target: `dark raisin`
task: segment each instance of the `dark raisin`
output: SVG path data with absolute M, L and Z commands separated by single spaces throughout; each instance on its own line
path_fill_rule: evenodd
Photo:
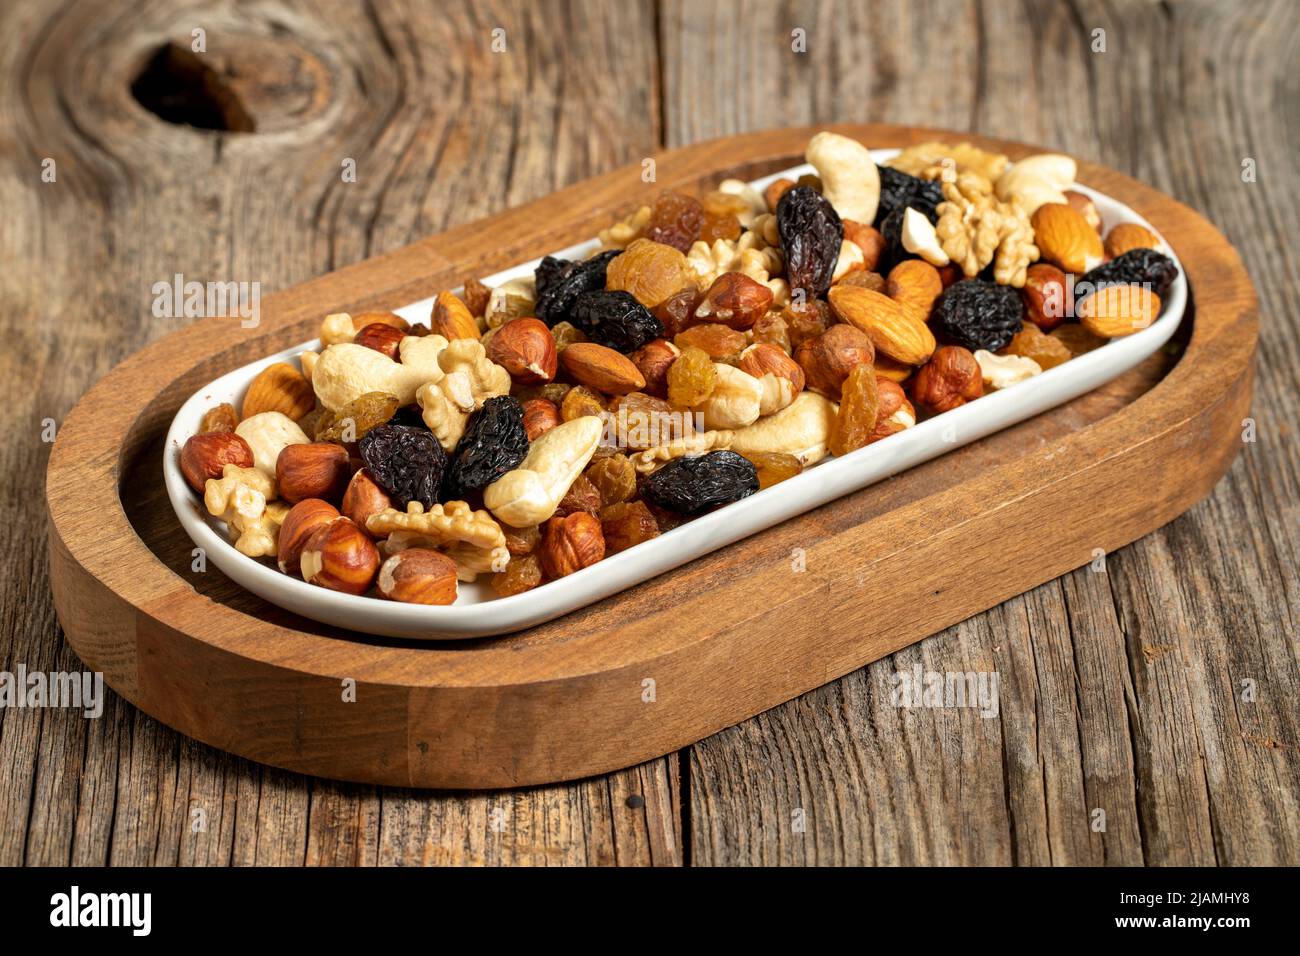
M 1131 249 L 1112 260 L 1084 274 L 1076 283 L 1076 289 L 1088 292 L 1110 285 L 1137 284 L 1146 286 L 1162 300 L 1162 304 L 1179 272 L 1178 268 L 1169 257 L 1150 248 Z M 1080 289 L 1087 282 L 1091 288 L 1085 290 Z
M 519 400 L 510 396 L 498 396 L 487 399 L 482 408 L 472 415 L 465 432 L 451 455 L 442 496 L 447 500 L 461 499 L 469 491 L 483 488 L 520 464 L 528 452 L 529 440 L 523 424 L 523 410 Z
M 648 477 L 642 484 L 641 494 L 649 503 L 678 514 L 693 516 L 747 497 L 759 490 L 759 482 L 755 466 L 747 459 L 731 451 L 715 451 L 699 456 L 676 458 Z
M 387 424 L 408 426 L 427 430 L 422 417 L 422 411 L 418 403 L 400 407 Z
M 802 290 L 806 299 L 823 297 L 829 289 L 843 238 L 842 222 L 830 203 L 811 187 L 797 186 L 785 191 L 777 205 L 777 224 L 791 288 Z
M 881 184 L 880 199 L 874 225 L 883 232 L 882 224 L 894 211 L 910 206 L 925 214 L 932 223 L 937 223 L 938 215 L 935 207 L 943 201 L 941 182 L 924 180 L 891 168 L 882 166 L 878 168 Z
M 430 430 L 408 426 L 385 424 L 371 430 L 358 442 L 362 460 L 376 482 L 393 500 L 396 507 L 404 510 L 410 501 L 420 501 L 427 509 L 437 501 L 448 457 Z
M 973 351 L 981 349 L 997 351 L 1005 347 L 1023 326 L 1023 304 L 1018 291 L 1013 287 L 978 279 L 958 281 L 948 288 L 937 300 L 932 313 L 936 330 L 955 343 Z
M 631 294 L 625 291 L 594 291 L 585 293 L 578 298 L 571 312 L 570 323 L 586 334 L 589 340 L 626 354 L 639 349 L 648 342 L 664 335 L 664 326 Z
M 912 256 L 902 245 L 901 233 L 904 216 L 908 207 L 904 205 L 896 208 L 881 221 L 879 228 L 885 244 L 875 270 L 885 276 L 897 263 Z
M 534 314 L 550 327 L 561 321 L 569 321 L 572 309 L 579 296 L 586 292 L 603 289 L 606 283 L 606 273 L 609 262 L 619 254 L 621 250 L 608 250 L 580 263 L 569 263 L 567 267 L 558 265 L 562 260 L 543 261 L 534 272 L 538 290 Z

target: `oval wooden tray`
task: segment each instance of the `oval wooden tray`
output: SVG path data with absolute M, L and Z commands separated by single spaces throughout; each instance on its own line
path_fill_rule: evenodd
M 577 778 L 632 765 L 691 743 L 893 652 L 1150 532 L 1206 496 L 1236 455 L 1250 401 L 1257 326 L 1255 293 L 1237 255 L 1219 232 L 1191 209 L 1117 172 L 1081 162 L 1079 179 L 1132 206 L 1170 239 L 1187 270 L 1193 296 L 1178 344 L 1104 387 L 1074 402 L 797 518 L 555 622 L 510 637 L 432 646 L 361 637 L 298 618 L 237 588 L 214 569 L 192 572 L 190 549 L 161 489 L 162 434 L 183 398 L 214 376 L 309 337 L 326 312 L 390 308 L 592 235 L 631 205 L 666 188 L 706 188 L 725 176 L 755 177 L 797 162 L 813 128 L 741 135 L 658 154 L 656 183 L 644 183 L 637 163 L 484 221 L 461 227 L 265 298 L 257 329 L 223 317 L 200 321 L 133 355 L 90 390 L 62 424 L 47 470 L 51 576 L 57 612 L 73 650 L 120 694 L 157 719 L 208 744 L 279 767 L 338 779 L 439 788 L 507 787 Z M 965 138 L 1019 157 L 1038 149 L 911 126 L 843 125 L 833 127 L 875 148 Z

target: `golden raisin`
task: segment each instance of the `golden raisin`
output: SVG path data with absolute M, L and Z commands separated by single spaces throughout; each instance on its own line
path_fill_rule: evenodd
M 323 417 L 318 424 L 315 436 L 315 441 L 331 441 L 349 443 L 358 441 L 372 429 L 388 422 L 397 411 L 400 403 L 396 396 L 377 391 L 363 394 L 345 405 L 329 416 Z
M 1069 323 L 1060 326 L 1051 331 L 1050 336 L 1063 343 L 1072 355 L 1076 357 L 1091 351 L 1105 344 L 1107 340 L 1096 335 L 1078 323 Z
M 604 402 L 596 392 L 585 386 L 575 386 L 568 391 L 561 404 L 561 417 L 566 423 L 580 417 L 603 414 L 605 410 Z
M 655 517 L 643 501 L 634 501 L 606 505 L 600 511 L 600 520 L 605 542 L 605 554 L 610 555 L 656 537 L 661 533 Z
M 757 472 L 760 490 L 764 489 L 799 474 L 804 467 L 798 458 L 788 453 L 768 452 L 750 452 L 742 455 L 753 463 Z
M 717 383 L 717 371 L 710 356 L 700 348 L 687 346 L 669 368 L 667 379 L 669 402 L 679 408 L 693 408 L 711 396 Z
M 802 341 L 822 335 L 833 323 L 833 317 L 828 303 L 822 300 L 813 300 L 797 308 L 793 306 L 786 307 L 781 314 L 786 323 L 789 337 L 792 347 L 797 348 Z
M 737 241 L 740 237 L 742 229 L 739 219 L 734 214 L 720 215 L 706 214 L 700 232 L 699 240 L 711 245 L 719 239 L 730 241 Z
M 517 557 L 532 553 L 536 548 L 540 538 L 540 530 L 538 526 L 534 525 L 518 529 L 503 525 L 502 529 L 504 533 L 507 547 L 511 555 Z
M 722 216 L 730 215 L 738 217 L 746 214 L 749 210 L 749 204 L 745 199 L 737 194 L 718 190 L 707 193 L 700 202 L 705 215 Z
M 875 371 L 870 362 L 855 366 L 843 383 L 839 410 L 833 427 L 829 445 L 832 454 L 840 456 L 867 445 L 875 429 L 879 399 Z
M 683 350 L 692 347 L 702 350 L 712 359 L 716 361 L 735 356 L 747 346 L 747 340 L 743 333 L 720 323 L 703 323 L 689 328 L 677 334 L 673 343 Z
M 561 321 L 552 326 L 550 330 L 554 341 L 557 353 L 561 352 L 570 345 L 588 341 L 587 335 L 567 321 Z
M 1010 342 L 999 354 L 1020 356 L 1032 359 L 1044 370 L 1057 366 L 1069 360 L 1072 354 L 1066 343 L 1044 332 L 1033 322 L 1025 322 L 1021 330 L 1015 334 Z
M 504 571 L 494 574 L 491 581 L 492 588 L 500 596 L 505 597 L 528 591 L 542 583 L 543 575 L 539 559 L 532 554 L 512 558 Z
M 606 288 L 610 290 L 627 291 L 649 309 L 653 309 L 692 282 L 695 274 L 682 251 L 670 245 L 644 238 L 634 241 L 608 264 L 606 276 Z
M 651 207 L 650 219 L 644 233 L 645 238 L 674 248 L 683 253 L 687 252 L 695 241 L 699 238 L 705 212 L 699 200 L 679 192 L 663 192 Z
M 611 402 L 609 409 L 610 423 L 618 446 L 635 450 L 643 450 L 667 443 L 683 436 L 683 414 L 674 410 L 670 403 L 642 392 L 632 392 Z
M 607 505 L 625 502 L 637 492 L 636 471 L 631 459 L 620 453 L 596 460 L 587 468 L 585 475 L 599 492 L 601 500 Z
M 202 417 L 197 434 L 233 432 L 240 421 L 232 404 L 222 403 L 207 410 Z
M 580 474 L 570 486 L 556 508 L 555 515 L 561 517 L 578 512 L 584 512 L 595 515 L 599 510 L 602 503 L 600 491 L 584 474 Z
M 850 273 L 839 281 L 838 285 L 859 286 L 878 292 L 884 293 L 886 289 L 886 280 L 877 273 L 865 271 L 856 271 Z
M 463 286 L 463 295 L 460 297 L 474 317 L 484 317 L 491 294 L 491 290 L 476 278 L 471 277 L 465 280 Z

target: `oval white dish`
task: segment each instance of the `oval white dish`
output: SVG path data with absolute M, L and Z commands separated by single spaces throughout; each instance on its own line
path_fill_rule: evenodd
M 1139 364 L 1168 341 L 1181 323 L 1187 299 L 1186 279 L 1181 264 L 1161 317 L 1147 329 L 1117 340 L 1029 379 L 931 419 L 840 458 L 828 458 L 795 477 L 690 522 L 578 572 L 519 595 L 497 598 L 483 575 L 474 584 L 461 584 L 458 600 L 451 606 L 421 606 L 337 593 L 278 572 L 273 566 L 240 554 L 224 535 L 224 524 L 209 516 L 179 470 L 179 449 L 196 430 L 203 413 L 214 404 L 229 402 L 238 407 L 248 384 L 262 368 L 277 361 L 294 362 L 299 352 L 319 346 L 315 339 L 232 371 L 195 392 L 179 409 L 167 433 L 163 466 L 167 493 L 182 527 L 215 565 L 238 584 L 270 602 L 317 621 L 377 635 L 430 640 L 462 639 L 506 633 L 539 624 L 611 595 L 773 525 L 1080 396 Z M 1074 188 L 1094 198 L 1107 230 L 1120 222 L 1149 223 L 1124 204 L 1078 184 Z M 489 287 L 532 272 L 539 260 L 532 260 L 483 279 Z M 428 323 L 432 298 L 393 310 L 413 322 Z M 761 191 L 771 180 L 812 172 L 811 166 L 801 165 L 752 182 Z M 566 258 L 585 257 L 598 247 L 595 239 L 552 254 Z M 880 163 L 897 151 L 873 150 L 873 158 Z M 1167 242 L 1165 251 L 1178 262 Z

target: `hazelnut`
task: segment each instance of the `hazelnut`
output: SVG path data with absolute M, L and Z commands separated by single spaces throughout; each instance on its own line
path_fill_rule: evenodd
M 874 272 L 886 247 L 886 242 L 880 231 L 869 225 L 847 220 L 843 222 L 844 238 L 860 248 L 864 257 L 864 269 L 869 272 Z
M 784 178 L 779 178 L 768 185 L 763 193 L 769 212 L 775 213 L 777 205 L 785 192 L 796 185 L 794 181 Z
M 279 496 L 287 502 L 294 503 L 309 498 L 337 500 L 347 487 L 351 474 L 349 454 L 341 445 L 329 441 L 287 445 L 281 450 L 276 460 L 276 479 Z
M 915 423 L 915 412 L 899 383 L 877 376 L 878 411 L 876 425 L 868 440 L 868 444 L 878 441 Z
M 393 506 L 390 496 L 380 488 L 367 471 L 363 468 L 354 473 L 343 494 L 341 507 L 342 513 L 365 530 L 367 519 Z
M 1091 198 L 1080 192 L 1071 190 L 1064 193 L 1067 203 L 1077 211 L 1081 213 L 1089 226 L 1095 229 L 1100 236 L 1103 226 L 1101 216 L 1095 204 Z
M 971 352 L 959 346 L 945 346 L 938 349 L 927 363 L 919 369 L 913 384 L 913 399 L 926 411 L 937 414 L 960 406 L 983 395 L 982 373 L 979 365 Z
M 585 511 L 578 511 L 563 517 L 552 517 L 545 524 L 542 539 L 538 548 L 538 556 L 549 579 L 555 579 L 568 575 L 598 562 L 604 557 L 605 546 L 600 519 Z
M 695 309 L 694 318 L 698 321 L 716 322 L 738 330 L 750 329 L 757 319 L 765 314 L 773 301 L 773 292 L 769 287 L 740 272 L 730 272 L 719 276 L 713 283 Z
M 874 362 L 875 352 L 870 335 L 847 323 L 832 326 L 819 336 L 802 341 L 796 349 L 795 358 L 804 371 L 808 388 L 834 400 L 838 400 L 843 382 L 856 365 Z
M 380 566 L 376 582 L 377 590 L 387 599 L 408 603 L 431 605 L 450 605 L 456 600 L 458 587 L 456 562 L 446 555 L 434 550 L 422 548 L 411 548 L 393 554 Z
M 444 291 L 437 295 L 432 312 L 431 323 L 432 330 L 450 341 L 463 338 L 479 339 L 481 333 L 476 319 L 468 306 L 452 292 Z
M 354 343 L 374 350 L 395 361 L 399 361 L 399 346 L 406 333 L 402 330 L 386 323 L 372 323 L 361 328 L 355 335 Z
M 1072 290 L 1064 272 L 1055 266 L 1047 263 L 1035 263 L 1027 268 L 1025 284 L 1021 290 L 1021 296 L 1028 318 L 1043 331 L 1050 331 L 1074 313 Z
M 254 458 L 251 448 L 245 439 L 231 432 L 210 432 L 190 437 L 183 446 L 180 455 L 180 468 L 187 482 L 196 491 L 203 494 L 207 480 L 221 478 L 225 464 L 233 464 L 243 468 L 254 467 Z
M 667 374 L 669 368 L 680 354 L 680 348 L 663 338 L 653 340 L 634 352 L 629 357 L 645 379 L 644 392 L 658 398 L 667 398 Z
M 752 376 L 761 379 L 768 374 L 790 381 L 793 386 L 793 391 L 795 395 L 803 390 L 806 380 L 804 368 L 779 347 L 768 343 L 755 343 L 744 350 L 741 354 L 738 367 Z
M 560 415 L 559 410 L 553 402 L 543 398 L 536 398 L 523 402 L 523 423 L 529 442 L 536 440 L 541 435 L 560 424 Z
M 277 562 L 281 572 L 296 575 L 300 574 L 300 560 L 302 551 L 311 535 L 322 525 L 340 516 L 335 506 L 319 499 L 306 499 L 294 505 L 287 514 L 279 530 L 277 541 Z
M 348 518 L 340 516 L 318 526 L 308 539 L 300 555 L 300 572 L 305 581 L 333 590 L 358 595 L 368 590 L 378 570 L 379 554 L 371 539 Z
M 492 336 L 488 344 L 487 357 L 493 362 L 505 368 L 515 382 L 522 384 L 540 384 L 550 382 L 555 376 L 557 369 L 557 348 L 552 332 L 541 320 L 534 318 L 518 318 L 499 327 Z

